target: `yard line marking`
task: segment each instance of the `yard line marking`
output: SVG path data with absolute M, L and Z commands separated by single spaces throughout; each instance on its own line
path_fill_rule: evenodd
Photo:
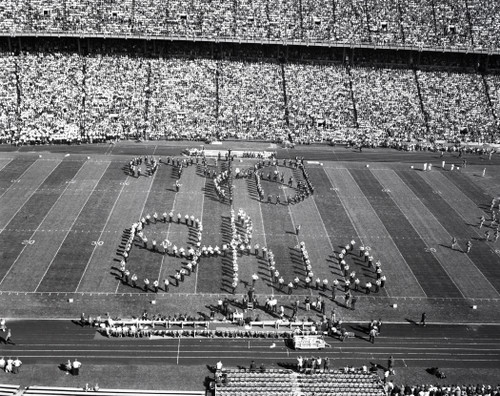
M 467 258 L 471 265 L 476 268 L 478 272 L 491 287 L 495 292 L 500 297 L 500 292 L 495 288 L 484 274 L 476 265 L 472 259 L 467 255 Z M 448 240 L 450 240 L 452 236 L 448 231 L 434 215 L 428 208 L 428 211 L 431 215 L 438 223 L 444 231 L 448 236 Z M 452 210 L 456 213 L 466 222 L 468 221 L 463 217 L 462 218 L 462 214 L 457 211 L 443 198 L 444 202 L 448 204 Z M 476 227 L 472 227 L 475 233 L 481 237 L 481 235 Z M 416 197 L 422 205 L 426 207 L 420 198 Z M 428 181 L 422 176 L 425 182 L 429 185 Z M 472 200 L 470 200 L 473 205 L 475 205 Z
M 149 187 L 147 191 L 147 194 L 145 198 L 143 203 L 142 208 L 139 214 L 139 219 L 143 217 L 145 206 L 152 190 L 152 187 L 157 174 L 157 172 L 155 172 L 152 177 L 151 180 Z M 118 280 L 116 290 L 115 288 L 115 293 L 118 293 L 118 289 L 121 283 L 122 283 L 121 280 Z M 110 213 L 114 210 L 114 206 L 116 205 L 116 200 Z M 125 184 L 124 183 L 122 189 L 127 185 Z M 118 201 L 118 199 L 121 193 L 121 191 L 117 198 Z M 109 220 L 109 216 L 107 223 L 106 221 L 106 225 Z M 163 257 L 162 259 L 162 264 L 163 262 Z
M 259 200 L 258 202 L 259 212 L 261 220 L 262 228 L 262 234 L 264 241 L 264 245 L 267 249 L 268 244 L 267 243 L 267 238 L 265 230 L 265 225 L 263 219 L 262 209 L 261 204 L 263 203 Z M 274 291 L 273 286 L 269 286 L 269 289 L 272 291 L 270 292 L 273 296 L 274 295 Z M 253 177 L 251 180 L 255 180 Z
M 165 253 L 162 257 L 160 265 L 159 273 L 157 278 L 159 285 L 160 288 L 161 286 L 161 277 L 162 269 L 165 257 Z M 115 292 L 116 294 L 118 291 L 119 283 Z M 168 230 L 167 232 L 167 239 L 168 237 Z M 169 226 L 170 228 L 170 225 Z
M 415 231 L 420 238 L 423 243 L 427 246 L 425 240 L 417 229 L 412 223 L 395 199 L 393 199 L 391 195 L 390 198 L 398 208 L 405 218 Z M 464 294 L 463 294 L 461 290 L 455 282 L 448 271 L 438 258 L 436 254 L 430 251 L 429 253 L 433 255 L 436 260 L 445 272 L 449 277 L 452 282 L 460 293 L 465 300 L 466 298 Z M 415 195 L 408 185 L 396 174 L 393 170 L 394 177 L 399 179 L 402 184 L 414 195 Z M 370 170 L 374 178 L 382 185 L 382 181 Z M 423 203 L 419 198 L 420 202 L 434 218 L 437 221 L 430 211 Z M 437 222 L 444 228 L 439 221 Z M 445 231 L 446 233 L 446 228 Z
M 3 165 L 3 166 L 0 167 L 0 171 L 4 168 L 10 163 L 13 161 L 13 158 L 0 158 L 0 160 L 8 160 L 10 161 L 6 161 Z
M 292 224 L 294 233 L 295 234 L 295 238 L 297 242 L 297 247 L 300 243 L 300 241 L 296 231 L 296 226 L 293 218 L 293 214 L 291 210 L 290 205 L 287 204 L 287 207 Z M 288 197 L 286 193 L 286 188 L 281 189 L 283 190 L 285 197 L 285 202 L 288 202 Z M 309 287 L 309 292 L 312 297 L 313 294 L 312 287 Z M 279 169 L 277 164 L 276 167 L 276 171 L 279 172 Z M 311 281 L 310 285 L 314 284 L 313 283 L 313 279 L 311 279 Z M 292 171 L 292 176 L 293 174 L 293 169 Z
M 401 258 L 406 265 L 410 273 L 412 274 L 415 281 L 419 288 L 421 289 L 424 296 L 428 297 L 408 264 L 402 255 L 400 250 L 394 242 L 394 239 L 392 242 L 394 247 L 401 257 Z M 391 236 L 387 229 L 376 212 L 373 208 L 370 202 L 367 197 L 363 194 L 365 198 L 373 213 L 379 221 L 381 225 L 387 234 L 387 235 Z M 359 238 L 359 232 L 352 219 L 350 214 L 347 210 L 341 197 L 337 194 L 341 203 L 349 218 Z M 348 172 L 349 177 L 352 181 L 356 185 L 358 189 L 360 189 L 350 173 L 349 173 L 348 169 L 344 169 Z M 328 178 L 332 184 L 331 176 L 326 172 Z M 385 288 L 389 298 L 389 294 L 386 286 Z M 388 239 L 393 239 L 391 237 Z M 360 239 L 361 242 L 361 238 Z
M 127 185 L 128 184 L 123 184 L 123 185 L 120 191 L 115 200 L 104 225 L 97 240 L 98 242 L 102 240 L 101 239 L 103 235 L 107 225 L 113 213 L 117 203 L 118 202 L 120 197 Z M 91 261 L 95 253 L 97 247 L 100 246 L 99 243 L 96 243 L 88 260 L 84 270 L 75 290 L 77 292 L 83 279 L 87 271 Z M 131 177 L 127 175 L 126 180 L 127 180 Z
M 323 220 L 316 203 L 313 195 L 311 198 L 321 222 L 322 225 L 329 244 L 332 251 L 333 253 L 333 246 L 329 235 Z
M 37 161 L 38 160 L 36 160 L 16 179 L 14 180 L 20 180 L 26 173 L 27 172 L 32 168 Z M 0 196 L 0 200 L 9 190 L 14 189 L 16 189 L 11 186 L 15 183 L 12 183 L 12 185 L 5 189 L 5 190 Z
M 44 278 L 48 272 L 63 244 L 72 228 L 76 222 L 87 203 L 89 199 L 92 195 L 95 190 L 96 186 L 97 186 L 104 175 L 107 169 L 110 165 L 112 163 L 108 163 L 101 176 L 88 196 L 78 213 L 75 217 L 70 227 L 70 230 L 67 231 L 65 236 L 61 242 L 56 252 L 50 262 L 46 270 L 42 276 L 39 282 L 34 291 L 34 292 L 38 292 L 37 291 Z
M 33 240 L 34 235 L 35 235 L 42 225 L 48 216 L 52 211 L 56 205 L 63 196 L 65 191 L 71 186 L 68 183 L 62 192 L 52 206 L 47 212 L 40 223 L 29 238 L 27 239 L 29 240 Z M 4 276 L 0 281 L 0 287 L 12 269 L 19 259 L 26 248 L 30 244 L 25 244 L 25 245 L 8 270 Z M 81 171 L 84 167 L 82 165 L 73 178 L 77 177 L 77 176 Z
M 425 182 L 432 187 L 430 183 L 433 182 L 432 178 L 437 182 L 447 184 L 446 188 L 452 193 L 456 192 L 460 194 L 462 199 L 469 202 L 471 207 L 474 207 L 480 210 L 486 217 L 490 215 L 490 212 L 483 210 L 471 199 L 465 194 L 450 180 L 439 173 L 433 173 L 432 174 L 420 175 Z M 465 218 L 461 212 L 456 210 L 449 202 L 448 200 L 443 198 L 444 201 L 466 222 L 470 221 Z M 484 233 L 479 232 L 477 228 L 473 226 L 472 229 L 476 235 L 482 238 Z M 437 179 L 436 175 L 440 175 L 439 180 Z M 421 201 L 417 196 L 417 198 L 421 203 Z
M 345 206 L 344 202 L 340 194 L 338 194 L 339 189 L 338 188 L 334 188 L 334 190 L 332 190 L 336 192 L 337 197 L 341 203 L 355 231 L 358 238 L 364 247 L 367 244 L 364 244 L 362 238 L 360 237 L 360 233 L 357 227 L 350 214 L 350 213 Z M 328 173 L 329 172 L 325 172 L 332 186 L 335 184 Z M 348 170 L 344 168 L 342 170 Z M 363 195 L 365 198 L 366 200 L 366 196 Z
M 195 278 L 195 283 L 194 294 L 196 294 L 197 290 L 197 286 L 199 269 L 196 271 Z M 201 218 L 203 217 L 204 199 L 205 194 L 202 194 L 201 214 L 200 217 Z M 205 182 L 203 187 L 203 191 L 207 190 L 206 189 L 206 186 L 207 178 L 205 178 Z
M 44 183 L 48 177 L 52 174 L 53 170 L 58 166 L 56 165 L 48 175 L 42 180 L 40 182 L 32 192 L 26 200 L 21 206 L 14 214 L 6 223 L 4 227 L 5 230 L 5 228 L 14 218 L 18 213 L 26 204 L 31 198 L 38 190 L 38 187 Z M 27 169 L 31 168 L 32 165 L 34 165 L 34 162 L 33 164 Z M 1 199 L 1 195 L 0 197 Z
M 162 270 L 163 265 L 166 254 L 164 254 L 161 261 L 159 273 L 158 278 L 159 283 L 160 281 Z M 168 223 L 166 238 L 168 240 L 170 233 L 171 226 L 173 222 L 173 221 Z M 174 197 L 174 198 L 171 210 L 173 212 L 178 194 L 176 192 L 176 194 Z
M 104 155 L 111 155 L 112 152 L 114 147 L 114 143 L 112 143 L 110 142 L 108 147 L 105 152 Z
M 485 217 L 490 215 L 490 212 L 485 211 L 480 209 L 478 205 L 473 201 L 469 197 L 462 193 L 462 191 L 458 189 L 458 187 L 446 178 L 444 180 L 445 183 L 449 183 L 447 188 L 451 190 L 450 192 L 455 192 L 454 190 L 458 191 L 463 197 L 463 199 L 469 201 L 471 206 L 479 208 L 484 215 L 485 213 Z M 472 232 L 482 240 L 484 234 L 481 232 L 479 230 L 476 226 L 473 226 L 467 229 L 471 230 L 472 228 Z M 449 204 L 448 200 L 444 199 L 447 204 L 452 208 L 455 213 L 464 220 L 466 224 L 469 220 L 465 218 L 461 212 L 457 210 L 451 205 Z M 491 284 L 488 279 L 483 273 L 475 264 L 471 259 L 471 262 L 483 276 L 491 286 Z M 425 181 L 429 184 L 429 176 L 422 176 Z M 490 247 L 490 245 L 487 245 L 490 249 L 495 251 L 495 253 L 499 254 L 495 250 Z M 494 287 L 493 289 L 499 294 L 500 294 Z M 438 181 L 443 182 L 442 179 Z

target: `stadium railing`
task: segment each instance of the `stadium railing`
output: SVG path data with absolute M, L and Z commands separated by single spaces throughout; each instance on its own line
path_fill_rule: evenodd
M 0 32 L 0 37 L 8 37 L 12 38 L 25 37 L 46 37 L 63 38 L 67 37 L 76 38 L 123 39 L 128 40 L 132 39 L 145 40 L 170 41 L 182 41 L 220 43 L 272 45 L 316 47 L 339 48 L 379 49 L 403 51 L 454 53 L 500 55 L 500 50 L 484 49 L 471 47 L 469 48 L 446 46 L 420 46 L 400 44 L 395 43 L 391 44 L 374 44 L 358 43 L 347 41 L 336 41 L 328 42 L 311 40 L 285 39 L 254 39 L 223 37 L 205 37 L 170 35 L 151 35 L 132 33 L 126 33 L 112 34 L 88 32 L 82 33 L 72 33 L 64 31 L 56 32 Z

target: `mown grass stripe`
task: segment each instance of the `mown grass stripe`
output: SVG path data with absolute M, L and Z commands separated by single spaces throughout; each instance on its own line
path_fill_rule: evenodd
M 424 253 L 427 246 L 401 211 L 387 193 L 383 191 L 384 187 L 380 183 L 369 170 L 356 170 L 352 169 L 349 171 L 365 196 L 369 199 L 372 206 L 388 231 L 393 238 L 395 243 L 398 248 L 425 292 L 430 297 L 458 297 L 462 296 L 459 290 L 441 266 L 439 262 L 433 255 Z

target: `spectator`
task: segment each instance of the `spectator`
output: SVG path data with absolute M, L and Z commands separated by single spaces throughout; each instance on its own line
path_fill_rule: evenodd
M 81 366 L 81 364 L 75 357 L 75 359 L 72 364 L 72 372 L 71 370 L 72 375 L 77 376 L 79 375 L 79 371 Z
M 412 71 L 368 68 L 353 68 L 351 72 L 359 125 L 368 132 L 361 136 L 360 144 L 366 146 L 377 145 L 376 138 L 384 139 L 386 136 L 416 139 L 425 136 L 425 122 L 420 106 L 417 88 L 414 82 L 414 76 Z
M 417 71 L 423 102 L 423 107 L 428 116 L 430 132 L 438 138 L 451 140 L 463 133 L 471 137 L 486 136 L 497 132 L 488 102 L 485 87 L 479 75 L 471 74 L 448 73 L 435 71 L 431 72 Z
M 220 104 L 219 109 L 219 122 L 224 130 L 230 131 L 231 135 L 224 133 L 222 137 L 236 137 L 242 139 L 259 139 L 283 141 L 286 137 L 284 133 L 284 99 L 282 93 L 282 79 L 281 70 L 277 65 L 270 63 L 251 63 L 227 61 L 221 63 L 219 85 Z
M 308 143 L 326 140 L 333 138 L 338 130 L 344 130 L 354 127 L 354 116 L 352 102 L 350 98 L 349 79 L 346 69 L 334 66 L 301 65 L 291 64 L 286 67 L 285 72 L 287 88 L 288 104 L 291 132 L 295 142 L 302 143 Z
M 208 39 L 223 38 L 269 40 L 275 41 L 302 40 L 309 42 L 393 45 L 433 46 L 459 48 L 496 49 L 499 45 L 499 7 L 497 2 L 480 0 L 434 2 L 430 0 L 401 0 L 397 2 L 369 0 L 354 0 L 336 7 L 326 0 L 304 0 L 300 2 L 269 0 L 258 1 L 242 0 L 235 3 L 202 0 L 191 2 L 172 0 L 166 8 L 160 0 L 144 2 L 125 1 L 119 2 L 86 2 L 78 0 L 62 3 L 52 0 L 37 1 L 29 4 L 10 0 L 0 10 L 0 29 L 3 33 L 34 32 L 114 35 L 125 34 L 138 34 L 152 36 L 202 37 Z

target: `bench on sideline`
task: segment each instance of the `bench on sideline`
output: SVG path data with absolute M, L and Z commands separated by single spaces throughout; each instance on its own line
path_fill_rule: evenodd
M 306 327 L 311 327 L 316 324 L 310 321 L 308 322 L 296 322 L 277 320 L 265 320 L 263 321 L 254 321 L 250 322 L 251 327 L 252 326 L 260 327 L 264 328 L 266 326 L 273 327 L 277 329 L 281 327 L 287 327 L 293 330 L 293 327 L 300 328 L 303 330 L 306 330 Z
M 180 327 L 182 329 L 185 327 L 191 327 L 196 328 L 197 326 L 207 328 L 214 326 L 225 324 L 237 324 L 239 320 L 213 321 L 204 321 L 158 320 L 126 319 L 112 320 L 106 319 L 102 319 L 99 321 L 95 321 L 94 325 L 98 327 L 105 327 L 106 325 L 119 326 L 150 326 L 154 327 L 159 326 L 169 329 L 174 326 Z M 253 326 L 262 327 L 266 326 L 278 328 L 281 326 L 291 328 L 298 327 L 304 329 L 313 326 L 315 323 L 311 321 L 295 321 L 295 322 L 284 320 L 275 320 L 252 321 L 249 325 Z
M 93 326 L 101 327 L 107 325 L 105 324 L 116 326 L 116 325 L 129 326 L 135 325 L 136 326 L 162 326 L 166 328 L 169 328 L 173 326 L 177 326 L 183 328 L 186 326 L 194 327 L 198 326 L 208 328 L 210 323 L 213 323 L 213 321 L 192 321 L 184 320 L 186 321 L 176 320 L 153 320 L 131 319 L 124 319 L 116 320 L 102 319 L 99 321 L 95 321 Z
M 205 391 L 179 391 L 157 390 L 147 390 L 125 389 L 115 389 L 101 388 L 97 391 L 86 391 L 82 388 L 66 387 L 34 386 L 30 386 L 24 391 L 23 395 L 40 395 L 83 396 L 91 394 L 95 394 L 101 396 L 205 396 Z

